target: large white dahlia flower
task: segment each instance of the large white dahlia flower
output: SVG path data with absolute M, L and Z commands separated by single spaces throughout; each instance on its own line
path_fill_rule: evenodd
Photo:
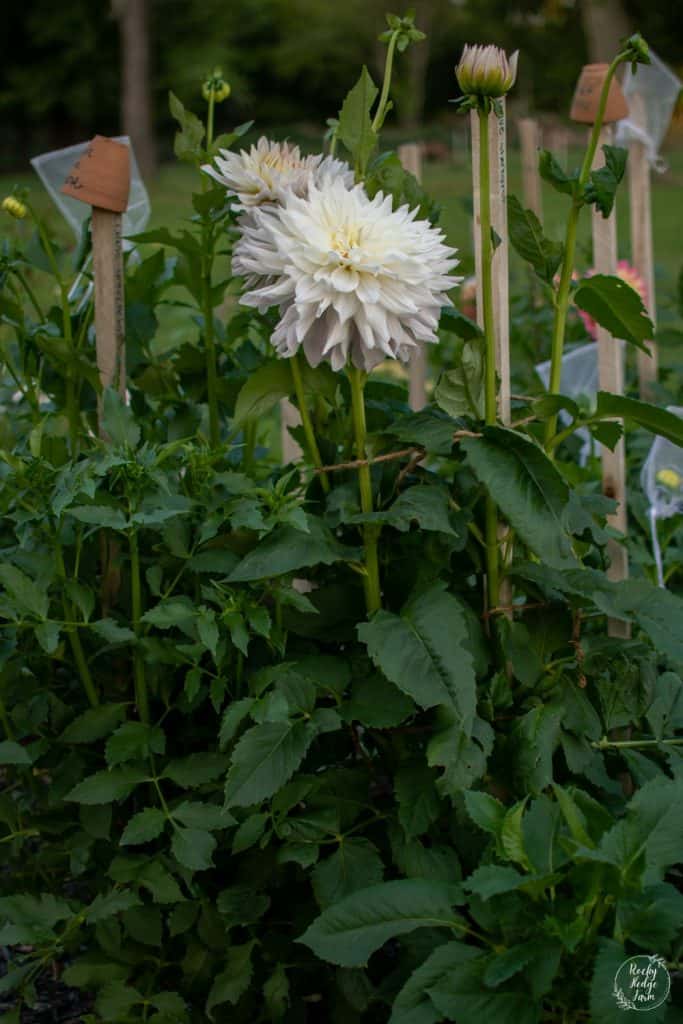
M 289 358 L 302 348 L 311 366 L 328 359 L 334 370 L 341 370 L 350 358 L 356 367 L 369 371 L 386 357 L 407 361 L 411 352 L 422 343 L 434 343 L 441 307 L 451 304 L 446 292 L 461 280 L 449 274 L 457 265 L 455 250 L 444 244 L 443 234 L 406 205 L 393 212 L 391 197 L 379 193 L 371 201 L 361 184 L 349 190 L 340 179 L 327 179 L 319 186 L 311 183 L 307 199 L 288 192 L 280 206 L 255 210 L 234 251 L 233 272 L 247 277 L 248 288 L 240 302 L 263 311 L 278 305 L 282 317 L 271 339 L 279 355 Z
M 321 154 L 302 157 L 298 146 L 270 141 L 262 136 L 256 145 L 252 145 L 249 151 L 243 150 L 237 153 L 221 149 L 215 160 L 215 166 L 205 165 L 202 169 L 227 189 L 229 193 L 237 198 L 234 209 L 247 210 L 267 204 L 279 203 L 288 189 L 300 196 L 305 196 L 311 183 L 320 185 L 329 179 L 340 178 L 348 188 L 353 185 L 353 173 L 347 163 Z

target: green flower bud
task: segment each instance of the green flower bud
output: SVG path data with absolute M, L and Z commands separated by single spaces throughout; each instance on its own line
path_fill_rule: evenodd
M 2 201 L 0 208 L 17 219 L 24 219 L 28 214 L 28 207 L 14 196 L 7 196 Z
M 212 97 L 215 104 L 219 103 L 228 98 L 231 93 L 231 88 L 228 82 L 223 79 L 221 69 L 215 69 L 212 75 L 207 78 L 202 86 L 202 96 L 208 102 Z
M 495 99 L 506 95 L 515 83 L 517 72 L 518 50 L 509 59 L 503 50 L 493 45 L 466 45 L 459 63 L 455 70 L 459 86 L 465 96 L 489 97 Z
M 636 33 L 622 42 L 622 46 L 628 57 L 634 64 L 640 63 L 645 64 L 651 64 L 648 44 L 640 33 Z

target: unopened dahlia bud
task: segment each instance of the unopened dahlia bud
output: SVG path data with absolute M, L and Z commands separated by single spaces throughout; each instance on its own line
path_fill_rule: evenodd
M 494 45 L 466 45 L 459 63 L 455 71 L 459 86 L 465 96 L 488 97 L 494 99 L 506 95 L 515 83 L 517 72 L 518 50 L 509 59 L 504 51 Z
M 214 69 L 212 75 L 207 78 L 202 86 L 202 96 L 208 102 L 212 97 L 215 103 L 219 103 L 228 98 L 231 93 L 231 88 L 228 82 L 223 79 L 221 69 Z
M 0 207 L 6 212 L 17 219 L 24 219 L 28 213 L 28 209 L 26 205 L 13 196 L 7 196 L 2 201 Z

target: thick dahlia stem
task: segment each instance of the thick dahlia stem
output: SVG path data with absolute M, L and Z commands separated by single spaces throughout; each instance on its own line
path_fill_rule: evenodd
M 220 424 L 218 399 L 217 358 L 215 340 L 212 289 L 213 255 L 214 238 L 210 223 L 205 215 L 202 227 L 202 309 L 204 325 L 205 358 L 210 445 L 214 449 L 218 447 L 220 440 Z M 208 102 L 206 134 L 207 150 L 211 145 L 213 140 L 215 95 L 211 90 Z M 202 184 L 202 192 L 207 188 L 207 178 L 203 175 Z
M 496 343 L 493 304 L 492 262 L 493 252 L 491 230 L 489 136 L 488 120 L 489 116 L 487 105 L 479 108 L 479 174 L 481 237 L 481 263 L 484 330 L 486 354 L 485 365 L 485 421 L 487 425 L 495 425 L 497 418 L 496 350 Z M 487 593 L 489 608 L 497 607 L 498 602 L 499 582 L 498 522 L 496 505 L 490 494 L 486 500 L 486 514 L 485 518 L 487 575 Z
M 611 64 L 602 87 L 597 113 L 584 157 L 571 207 L 568 216 L 565 237 L 563 262 L 557 296 L 552 339 L 549 390 L 550 394 L 559 394 L 561 386 L 561 374 L 572 276 L 575 258 L 578 219 L 581 207 L 584 203 L 584 194 L 597 148 L 602 127 L 611 83 L 618 66 L 627 58 L 627 54 L 621 52 Z M 553 447 L 552 442 L 557 430 L 557 415 L 549 417 L 546 423 L 545 440 L 546 448 L 552 451 Z
M 379 574 L 378 551 L 379 528 L 373 524 L 365 524 L 363 531 L 365 554 L 365 572 L 364 581 L 367 613 L 371 615 L 381 608 L 381 594 Z M 350 365 L 348 372 L 351 387 L 353 424 L 357 459 L 366 460 L 366 443 L 367 431 L 364 398 L 365 373 Z M 364 514 L 370 514 L 374 511 L 370 468 L 367 463 L 358 467 L 361 508 Z
M 132 625 L 138 640 L 141 634 L 142 600 L 141 579 L 138 540 L 136 530 L 130 530 L 129 537 L 130 571 Z M 145 724 L 149 724 L 149 703 L 144 659 L 141 650 L 136 642 L 134 653 L 134 687 L 136 707 L 141 721 Z
M 297 403 L 306 439 L 309 457 L 314 466 L 320 470 L 323 465 L 312 422 L 306 401 L 302 374 L 298 354 L 294 354 L 290 359 L 291 369 Z M 329 493 L 330 489 L 329 477 L 323 472 L 319 474 L 324 493 Z

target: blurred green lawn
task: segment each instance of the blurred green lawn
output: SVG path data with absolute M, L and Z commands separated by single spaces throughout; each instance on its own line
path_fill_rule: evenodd
M 661 313 L 673 306 L 677 280 L 682 264 L 683 203 L 681 187 L 683 183 L 683 148 L 668 152 L 669 169 L 663 174 L 653 174 L 653 222 L 658 304 Z M 441 207 L 440 221 L 451 243 L 459 249 L 463 273 L 472 272 L 471 225 L 471 170 L 468 150 L 464 147 L 448 162 L 426 163 L 424 167 L 424 185 Z M 160 226 L 177 227 L 191 215 L 190 195 L 197 182 L 196 172 L 186 165 L 169 164 L 162 167 L 150 190 L 152 209 L 150 227 Z M 0 176 L 0 196 L 8 193 L 14 183 L 31 188 L 31 200 L 47 221 L 58 238 L 66 244 L 74 243 L 69 229 L 52 203 L 37 177 L 30 172 L 18 177 Z M 562 239 L 568 199 L 543 185 L 543 217 L 546 234 L 555 239 Z M 628 196 L 625 183 L 617 200 L 619 257 L 630 258 Z M 577 264 L 580 271 L 590 267 L 590 218 L 586 210 L 581 218 Z M 521 164 L 518 151 L 512 148 L 509 157 L 509 191 L 521 197 Z M 29 227 L 2 214 L 0 236 L 25 234 Z M 523 281 L 523 267 L 513 253 L 511 261 L 512 284 Z M 568 165 L 573 168 L 580 162 L 581 154 L 576 151 L 569 154 Z

